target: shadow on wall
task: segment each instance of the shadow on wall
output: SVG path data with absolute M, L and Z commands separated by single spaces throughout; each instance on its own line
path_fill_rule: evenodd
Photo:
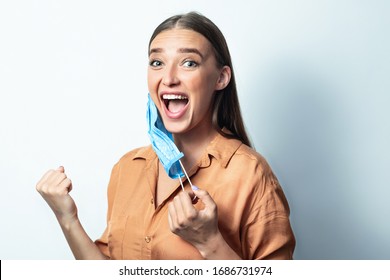
M 252 87 L 261 90 L 258 102 L 251 102 L 249 119 L 256 120 L 257 126 L 250 129 L 257 150 L 265 155 L 279 179 L 289 201 L 291 210 L 291 221 L 297 241 L 294 259 L 380 259 L 389 257 L 389 253 L 376 239 L 375 230 L 366 226 L 355 210 L 362 202 L 354 193 L 356 189 L 366 186 L 354 186 L 352 160 L 345 151 L 352 138 L 349 131 L 348 100 L 342 92 L 338 92 L 336 83 L 328 83 L 313 71 L 308 71 L 296 65 L 292 67 L 281 67 L 268 73 L 262 84 Z

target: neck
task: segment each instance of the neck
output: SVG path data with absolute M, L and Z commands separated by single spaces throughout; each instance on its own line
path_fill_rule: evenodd
M 207 127 L 198 127 L 187 132 L 174 135 L 175 143 L 180 151 L 184 153 L 185 157 L 181 160 L 186 170 L 190 170 L 197 162 L 204 152 L 210 142 L 215 138 L 218 133 L 212 126 L 208 125 Z

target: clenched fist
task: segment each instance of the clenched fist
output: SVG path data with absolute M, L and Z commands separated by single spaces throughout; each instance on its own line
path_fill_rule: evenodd
M 57 218 L 61 222 L 70 222 L 75 219 L 77 219 L 77 208 L 74 201 L 69 193 L 72 189 L 72 183 L 65 173 L 64 167 L 60 166 L 57 170 L 50 170 L 46 172 L 36 186 L 37 191 L 39 192 L 48 204 L 53 211 Z

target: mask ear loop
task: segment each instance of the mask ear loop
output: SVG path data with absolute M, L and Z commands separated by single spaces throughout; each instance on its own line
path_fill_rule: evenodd
M 192 189 L 193 187 L 192 183 L 182 163 L 180 159 L 179 162 L 184 173 L 191 187 Z
M 183 193 L 185 191 L 184 188 L 183 182 L 182 181 L 180 175 L 178 175 L 178 178 L 180 182 L 182 189 Z
M 184 173 L 191 187 L 191 189 L 194 189 L 191 181 L 180 159 L 179 162 Z M 183 192 L 184 190 L 184 188 L 180 175 L 179 178 L 181 185 Z M 193 201 L 195 201 L 197 198 L 195 195 L 192 200 Z

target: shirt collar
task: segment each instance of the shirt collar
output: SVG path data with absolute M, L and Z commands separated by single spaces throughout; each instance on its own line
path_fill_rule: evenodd
M 210 142 L 205 152 L 198 163 L 198 167 L 206 167 L 210 166 L 211 162 L 210 156 L 214 157 L 220 164 L 221 166 L 225 168 L 236 151 L 242 144 L 241 140 L 227 138 L 222 135 L 218 133 L 216 137 Z M 137 152 L 134 154 L 133 159 L 139 159 L 152 160 L 156 158 L 157 156 L 153 149 L 151 145 L 145 147 L 139 148 Z
M 220 164 L 224 168 L 227 166 L 230 160 L 239 147 L 241 146 L 242 142 L 239 140 L 231 138 L 227 138 L 220 134 L 218 134 L 210 143 L 206 149 L 206 153 L 202 157 L 198 165 L 200 167 L 208 167 L 211 162 L 210 156 L 214 157 Z
M 144 159 L 148 160 L 149 159 L 153 159 L 157 156 L 152 147 L 152 145 L 150 145 L 143 147 L 139 148 L 135 154 L 133 155 L 132 159 Z

